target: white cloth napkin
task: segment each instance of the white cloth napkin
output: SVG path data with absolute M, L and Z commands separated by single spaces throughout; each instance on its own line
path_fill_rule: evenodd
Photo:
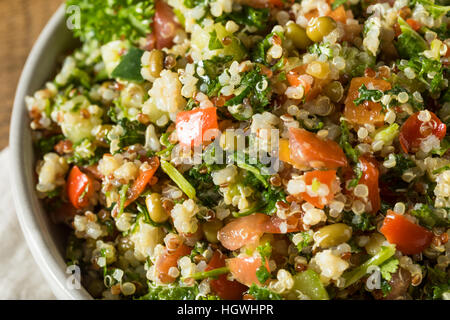
M 8 171 L 9 167 L 8 159 L 9 147 L 0 152 L 0 218 L 0 299 L 45 299 L 43 300 L 56 299 L 49 286 L 44 278 L 38 266 L 34 260 L 28 248 L 14 210 L 13 200 L 11 194 L 10 184 Z

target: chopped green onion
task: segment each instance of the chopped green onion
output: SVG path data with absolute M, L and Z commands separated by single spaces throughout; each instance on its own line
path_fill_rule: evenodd
M 345 279 L 345 284 L 344 289 L 350 286 L 359 280 L 367 274 L 367 271 L 370 266 L 378 266 L 382 264 L 382 263 L 386 261 L 394 255 L 396 251 L 395 246 L 388 246 L 386 247 L 382 247 L 380 251 L 375 255 L 371 258 L 358 267 L 351 271 L 349 271 L 343 274 L 343 278 Z
M 177 185 L 190 199 L 196 199 L 196 190 L 174 166 L 165 160 L 161 160 L 161 168 Z
M 224 274 L 229 273 L 229 268 L 227 267 L 220 267 L 222 268 L 217 268 L 209 271 L 199 272 L 196 273 L 190 276 L 183 278 L 182 277 L 182 281 L 187 280 L 185 279 L 191 278 L 195 280 L 200 280 L 208 278 L 216 278 L 220 275 Z

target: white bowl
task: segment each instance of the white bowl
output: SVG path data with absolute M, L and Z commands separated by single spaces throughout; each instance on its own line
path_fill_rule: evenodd
M 58 299 L 93 299 L 83 287 L 79 289 L 73 289 L 67 284 L 71 275 L 66 273 L 66 265 L 64 259 L 65 245 L 67 238 L 63 228 L 52 223 L 49 216 L 44 210 L 35 192 L 36 183 L 34 174 L 35 160 L 31 136 L 28 113 L 25 103 L 25 97 L 32 94 L 37 90 L 43 87 L 46 81 L 50 80 L 56 71 L 58 58 L 68 50 L 75 47 L 77 43 L 66 26 L 64 5 L 62 5 L 53 16 L 41 33 L 27 60 L 20 79 L 16 93 L 12 116 L 10 131 L 11 180 L 13 196 L 18 217 L 27 242 L 34 258 Z

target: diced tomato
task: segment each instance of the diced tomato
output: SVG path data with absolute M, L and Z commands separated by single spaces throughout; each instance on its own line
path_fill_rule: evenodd
M 375 159 L 362 156 L 359 160 L 362 172 L 361 180 L 359 180 L 359 184 L 363 184 L 367 186 L 369 191 L 368 198 L 371 204 L 372 208 L 371 213 L 375 214 L 379 210 L 381 206 L 380 194 L 379 185 L 379 172 L 378 165 Z
M 354 100 L 359 97 L 359 89 L 363 84 L 369 89 L 377 89 L 383 91 L 391 89 L 391 85 L 388 81 L 367 77 L 358 77 L 352 79 L 345 103 L 344 116 L 350 123 L 361 125 L 368 124 L 372 124 L 376 126 L 381 126 L 384 122 L 384 114 L 381 112 L 382 108 L 381 104 L 371 101 L 366 101 L 359 105 L 358 106 L 354 104 Z
M 305 100 L 310 101 L 317 97 L 321 93 L 323 89 L 332 79 L 321 79 L 315 78 L 307 74 L 306 71 L 308 64 L 304 64 L 291 70 L 287 74 L 287 80 L 291 86 L 296 86 L 303 85 L 305 92 Z M 311 86 L 310 82 L 307 79 L 313 78 L 313 82 Z
M 189 111 L 178 112 L 176 119 L 176 132 L 181 145 L 189 147 L 201 145 L 204 141 L 210 141 L 218 135 L 218 124 L 216 111 L 215 107 L 201 109 L 199 108 Z
M 336 169 L 339 167 L 345 167 L 347 164 L 347 159 L 342 149 L 335 141 L 327 139 L 321 139 L 315 134 L 306 130 L 297 128 L 289 128 L 290 138 L 289 142 L 290 154 L 290 158 L 294 161 L 296 165 L 301 167 L 324 168 Z
M 393 211 L 389 210 L 381 228 L 380 231 L 386 238 L 391 243 L 395 244 L 398 250 L 405 254 L 419 254 L 431 244 L 433 236 L 432 232 L 412 222 L 402 215 L 397 214 Z
M 258 254 L 257 256 L 239 256 L 235 258 L 228 259 L 226 262 L 234 278 L 239 282 L 249 287 L 253 284 L 262 285 L 257 278 L 256 272 L 260 266 L 261 268 L 262 262 L 261 258 Z M 267 259 L 265 259 L 265 265 L 268 271 L 269 267 Z
M 416 31 L 418 31 L 421 27 L 421 26 L 420 22 L 417 21 L 411 18 L 407 18 L 409 19 L 406 19 L 406 21 L 411 27 L 413 29 Z
M 176 21 L 175 16 L 172 9 L 165 1 L 161 0 L 157 0 L 155 4 L 155 13 L 153 21 L 154 38 L 153 38 L 156 43 L 156 49 L 170 48 L 173 44 L 173 38 L 175 37 L 177 30 L 180 26 Z
M 139 175 L 129 190 L 127 199 L 125 202 L 124 207 L 126 207 L 136 200 L 139 196 L 144 191 L 146 187 L 149 183 L 160 165 L 159 158 L 155 156 L 146 161 L 150 164 L 150 169 L 140 172 Z
M 256 213 L 251 215 L 235 219 L 218 231 L 218 239 L 224 247 L 230 250 L 236 250 L 246 245 L 258 243 L 257 242 L 264 232 L 266 223 L 270 220 L 270 216 L 260 213 Z
M 432 111 L 428 111 L 431 116 L 431 120 L 427 122 L 423 122 L 418 118 L 420 111 L 410 116 L 403 124 L 400 131 L 399 137 L 399 141 L 402 148 L 405 153 L 414 152 L 418 149 L 422 141 L 426 138 L 431 135 L 435 135 L 438 139 L 442 140 L 446 134 L 446 126 Z
M 336 180 L 336 170 L 329 170 L 325 171 L 319 170 L 314 171 L 309 171 L 304 174 L 304 180 L 307 186 L 313 184 L 314 180 L 318 181 L 321 185 L 323 184 L 327 186 L 329 190 L 328 195 L 324 196 L 312 196 L 305 192 L 301 193 L 302 198 L 313 205 L 317 208 L 323 209 L 325 205 L 331 202 L 334 197 L 334 194 L 332 190 L 332 185 Z
M 210 286 L 213 292 L 217 294 L 221 299 L 228 300 L 238 300 L 242 299 L 242 295 L 247 289 L 247 287 L 235 280 L 231 281 L 227 280 L 227 274 L 222 274 L 216 279 L 210 279 Z M 214 253 L 205 270 L 205 271 L 209 271 L 215 269 L 223 267 L 226 265 L 225 260 L 225 256 L 221 252 L 217 250 Z
M 93 183 L 91 178 L 80 170 L 78 166 L 74 166 L 71 170 L 68 177 L 67 182 L 67 191 L 68 197 L 73 206 L 77 209 L 81 209 L 86 207 L 90 204 L 90 200 L 94 193 Z
M 346 23 L 347 19 L 346 11 L 345 10 L 344 5 L 340 5 L 339 7 L 329 13 L 328 16 L 332 18 L 336 21 L 340 22 L 344 24 Z
M 166 248 L 162 254 L 157 258 L 155 265 L 159 280 L 164 283 L 172 283 L 176 279 L 169 275 L 169 271 L 171 267 L 177 267 L 178 260 L 182 257 L 190 254 L 192 249 L 185 244 L 181 244 L 176 250 L 170 251 Z
M 280 219 L 275 213 L 264 225 L 264 232 L 274 234 L 283 234 L 287 233 L 303 231 L 303 227 L 302 223 L 301 214 L 295 214 L 290 216 L 286 219 Z

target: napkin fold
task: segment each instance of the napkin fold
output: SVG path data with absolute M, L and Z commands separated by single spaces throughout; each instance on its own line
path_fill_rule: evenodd
M 6 148 L 0 152 L 0 239 L 0 299 L 25 299 L 29 300 L 38 299 L 49 300 L 55 298 L 49 285 L 44 278 L 27 245 L 18 221 L 15 211 L 11 193 L 9 173 L 9 148 Z

